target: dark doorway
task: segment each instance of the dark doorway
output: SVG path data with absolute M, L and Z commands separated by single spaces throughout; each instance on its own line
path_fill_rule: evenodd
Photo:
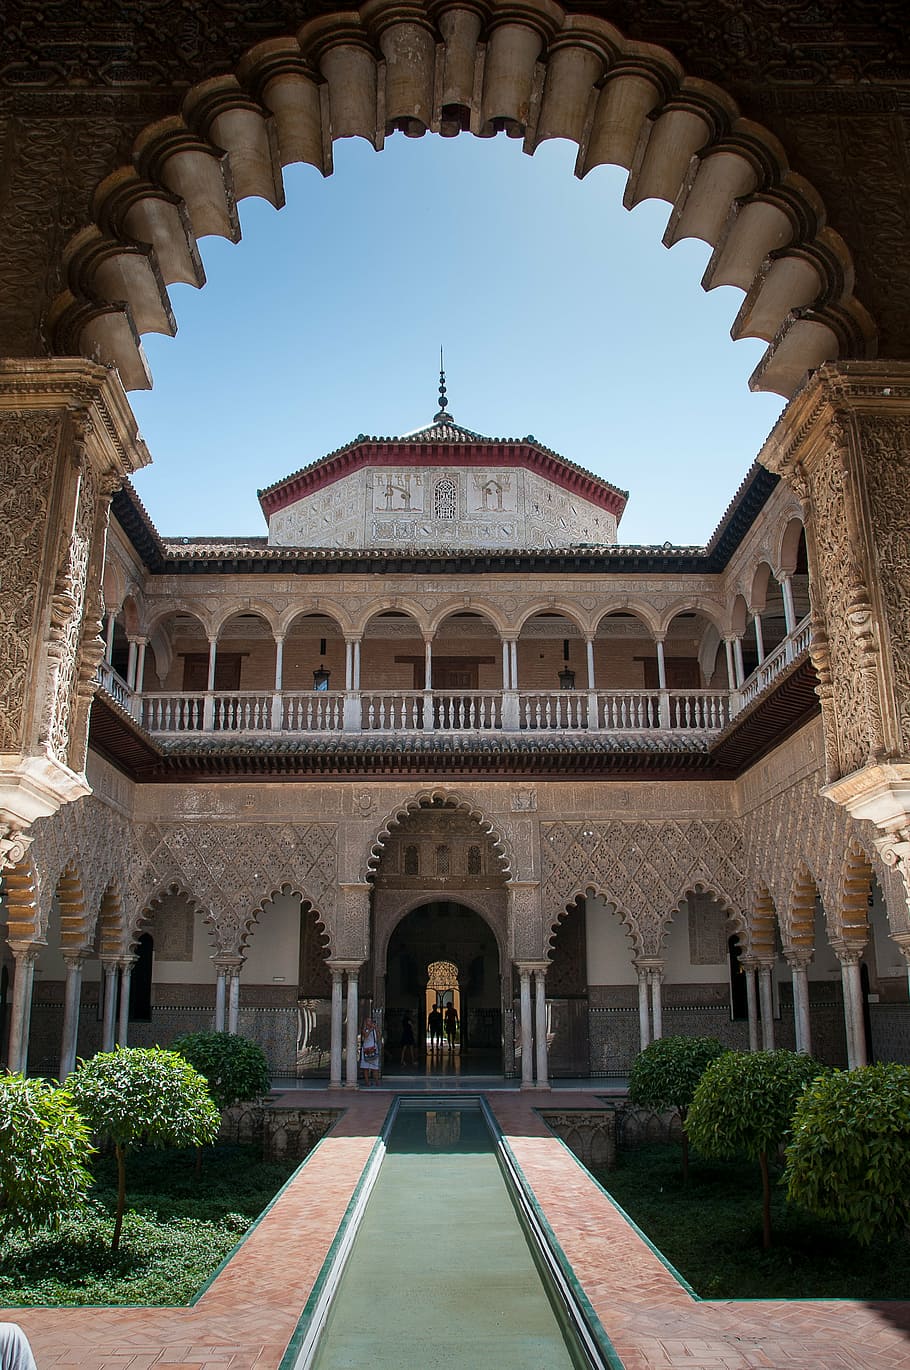
M 746 975 L 740 961 L 740 949 L 737 935 L 733 935 L 728 940 L 728 949 L 730 976 L 731 998 L 731 1015 L 734 1021 L 746 1021 L 748 1017 L 748 997 Z
M 129 1020 L 151 1021 L 151 1009 L 154 944 L 152 936 L 148 933 L 143 933 L 139 938 L 136 945 L 136 960 L 130 981 L 129 998 Z

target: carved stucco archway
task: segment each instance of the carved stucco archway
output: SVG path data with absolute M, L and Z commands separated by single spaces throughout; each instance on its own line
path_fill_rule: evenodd
M 211 232 L 235 241 L 241 236 L 236 201 L 258 194 L 279 208 L 283 203 L 282 166 L 303 161 L 330 175 L 333 139 L 361 135 L 379 149 L 390 132 L 521 136 L 529 153 L 550 137 L 578 143 L 577 175 L 609 162 L 630 169 L 624 203 L 628 209 L 651 197 L 673 205 L 664 243 L 696 236 L 714 248 L 702 285 L 733 284 L 746 293 L 732 330 L 735 337 L 763 337 L 770 345 L 752 378 L 752 387 L 792 395 L 806 372 L 828 359 L 874 355 L 876 327 L 853 293 L 854 267 L 843 239 L 828 225 L 825 207 L 811 184 L 790 168 L 784 148 L 767 129 L 743 117 L 729 95 L 710 82 L 686 76 L 678 61 L 663 48 L 627 40 L 613 25 L 592 16 L 568 14 L 553 0 L 481 0 L 468 6 L 416 2 L 403 9 L 373 0 L 360 8 L 310 19 L 295 35 L 261 42 L 243 56 L 235 70 L 202 81 L 187 92 L 178 113 L 148 126 L 135 140 L 131 159 L 96 186 L 89 221 L 63 251 L 67 287 L 55 300 L 48 320 L 55 351 L 96 357 L 119 368 L 125 388 L 147 388 L 151 382 L 139 339 L 144 332 L 173 333 L 177 327 L 166 286 L 180 281 L 201 287 L 205 279 L 195 239 Z

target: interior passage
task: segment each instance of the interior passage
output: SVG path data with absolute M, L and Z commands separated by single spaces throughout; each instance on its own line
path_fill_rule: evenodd
M 317 1370 L 401 1369 L 402 1361 L 421 1370 L 470 1370 L 494 1365 L 501 1370 L 571 1370 L 573 1361 L 497 1163 L 490 1134 L 479 1110 L 401 1111 L 393 1127 L 387 1153 L 344 1272 L 313 1364 Z

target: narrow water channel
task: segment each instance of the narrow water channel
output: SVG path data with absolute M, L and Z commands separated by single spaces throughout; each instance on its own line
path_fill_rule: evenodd
M 314 1370 L 462 1370 L 570 1370 L 583 1362 L 572 1355 L 543 1283 L 496 1158 L 493 1140 L 480 1109 L 400 1110 L 388 1139 L 387 1150 L 336 1294 L 313 1362 Z

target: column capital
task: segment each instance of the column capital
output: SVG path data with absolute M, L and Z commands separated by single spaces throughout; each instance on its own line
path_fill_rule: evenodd
M 63 949 L 61 953 L 64 961 L 68 968 L 77 969 L 81 968 L 90 954 L 90 949 L 85 946 L 75 950 L 71 949 Z
M 547 961 L 533 960 L 516 960 L 512 963 L 520 973 L 536 973 L 545 974 L 551 963 Z
M 806 970 L 813 959 L 814 955 L 813 949 L 808 948 L 785 948 L 783 953 L 785 961 L 791 970 L 800 969 Z
M 842 966 L 849 966 L 858 965 L 862 958 L 865 948 L 865 941 L 862 945 L 848 944 L 839 939 L 830 941 L 831 947 Z
M 641 956 L 633 958 L 633 963 L 638 971 L 664 973 L 666 966 L 665 958 Z
M 357 974 L 362 967 L 366 962 L 362 959 L 327 958 L 325 963 L 332 972 L 346 972 L 349 974 Z
M 40 953 L 47 945 L 45 940 L 37 940 L 28 942 L 17 940 L 8 943 L 13 956 L 16 962 L 24 964 L 36 960 Z

